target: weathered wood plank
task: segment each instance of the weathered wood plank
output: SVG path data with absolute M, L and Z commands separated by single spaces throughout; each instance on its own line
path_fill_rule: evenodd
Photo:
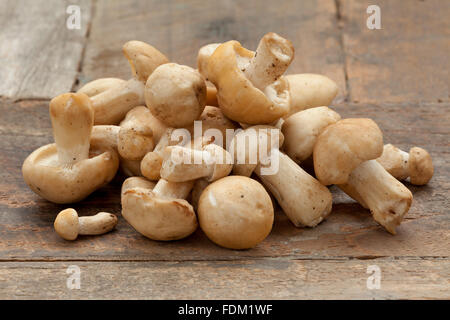
M 193 262 L 58 262 L 51 263 L 29 262 L 18 262 L 0 263 L 0 299 L 437 299 L 450 299 L 450 259 L 425 260 L 417 259 L 396 260 L 392 259 L 358 260 L 314 260 L 265 259 L 260 260 Z M 80 269 L 80 289 L 67 289 L 67 280 L 70 275 L 65 272 L 70 265 L 77 265 Z M 367 282 L 372 272 L 367 273 L 367 267 L 377 265 L 380 270 L 380 289 L 368 289 Z
M 406 184 L 413 192 L 415 199 L 406 220 L 399 228 L 396 236 L 390 235 L 375 223 L 369 213 L 337 189 L 333 187 L 334 205 L 333 214 L 324 223 L 313 229 L 299 229 L 294 227 L 282 213 L 277 214 L 273 230 L 269 237 L 255 249 L 243 251 L 233 251 L 220 248 L 211 243 L 200 230 L 185 240 L 167 243 L 151 241 L 136 233 L 121 217 L 116 231 L 100 237 L 84 237 L 75 242 L 67 242 L 58 237 L 52 227 L 55 216 L 64 206 L 52 204 L 40 198 L 27 188 L 22 178 L 20 168 L 25 157 L 36 148 L 52 141 L 50 121 L 48 117 L 48 102 L 28 102 L 14 103 L 4 99 L 0 104 L 0 151 L 0 233 L 2 237 L 0 244 L 0 261 L 21 260 L 222 260 L 284 256 L 296 258 L 363 257 L 396 256 L 449 257 L 450 162 L 448 158 L 450 117 L 447 104 L 391 105 L 344 105 L 335 107 L 344 117 L 369 117 L 374 119 L 385 133 L 385 141 L 394 143 L 406 149 L 414 145 L 422 146 L 430 150 L 435 167 L 435 175 L 428 186 L 418 187 Z M 83 215 L 93 214 L 99 211 L 109 211 L 120 215 L 120 195 L 121 177 L 117 177 L 111 184 L 96 192 L 83 202 L 72 205 Z
M 22 0 L 18 1 L 0 1 L 0 55 L 2 66 L 0 70 L 0 96 L 12 97 L 16 99 L 39 98 L 51 98 L 58 94 L 70 91 L 76 80 L 80 63 L 91 14 L 91 0 L 65 1 L 56 0 L 46 1 Z M 72 4 L 80 6 L 81 12 L 81 29 L 69 30 L 66 26 L 66 19 L 70 16 L 66 12 L 66 8 Z
M 296 50 L 296 57 L 289 71 L 290 73 L 311 72 L 326 74 L 340 85 L 339 100 L 345 96 L 345 77 L 343 65 L 344 59 L 342 54 L 334 0 L 314 0 L 300 1 L 290 0 L 274 3 L 268 0 L 230 1 L 202 1 L 198 0 L 184 1 L 148 1 L 98 0 L 80 79 L 80 84 L 100 77 L 115 76 L 127 79 L 131 74 L 126 59 L 122 56 L 121 47 L 126 41 L 135 39 L 148 42 L 159 49 L 175 62 L 195 66 L 198 49 L 205 44 L 236 39 L 249 48 L 256 49 L 259 39 L 266 33 L 270 31 L 276 32 L 292 40 Z
M 343 40 L 346 60 L 350 101 L 358 102 L 413 102 L 428 101 L 433 102 L 450 101 L 450 79 L 449 75 L 450 61 L 448 54 L 450 46 L 450 2 L 437 0 L 419 1 L 421 0 L 397 1 L 380 0 L 375 2 L 367 0 L 339 0 L 344 29 Z M 366 27 L 366 21 L 369 16 L 366 12 L 367 6 L 377 4 L 381 10 L 381 30 L 371 30 Z

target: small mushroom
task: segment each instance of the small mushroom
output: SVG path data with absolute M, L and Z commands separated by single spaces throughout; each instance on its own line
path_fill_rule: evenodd
M 145 82 L 154 69 L 160 65 L 168 62 L 168 60 L 164 55 L 151 45 L 138 41 L 128 41 L 123 47 L 123 52 L 131 66 L 133 77 L 127 81 L 120 82 L 110 86 L 110 88 L 91 96 L 92 105 L 95 112 L 95 125 L 114 125 L 119 123 L 125 116 L 127 112 L 136 106 L 145 104 L 144 96 Z M 101 87 L 98 83 L 96 87 Z M 95 85 L 91 84 L 94 88 L 95 92 Z
M 113 214 L 105 212 L 100 212 L 93 216 L 87 216 L 79 217 L 76 210 L 70 208 L 61 211 L 57 216 L 54 222 L 54 228 L 59 236 L 66 240 L 75 240 L 80 235 L 99 235 L 107 233 L 114 229 L 118 221 L 117 217 Z
M 116 174 L 119 164 L 119 160 L 116 150 L 106 145 L 90 139 L 94 119 L 94 115 L 90 100 L 85 94 L 67 93 L 58 96 L 50 101 L 50 114 L 53 130 L 53 135 L 56 143 L 44 146 L 36 150 L 27 157 L 22 166 L 22 172 L 25 181 L 35 193 L 48 200 L 55 203 L 71 203 L 80 201 L 99 188 L 111 181 Z
M 155 240 L 166 241 L 182 239 L 193 233 L 197 227 L 197 219 L 193 208 L 185 199 L 191 191 L 193 185 L 193 181 L 179 183 L 169 182 L 161 178 L 152 190 L 150 185 L 146 186 L 139 182 L 128 183 L 130 178 L 124 181 L 129 185 L 122 189 L 121 204 L 122 202 L 122 215 L 135 230 L 149 238 Z
M 383 226 L 391 233 L 395 235 L 395 228 L 400 224 L 410 207 L 412 200 L 412 194 L 406 187 L 388 173 L 375 159 L 381 155 L 383 150 L 383 139 L 381 131 L 372 119 L 344 119 L 330 125 L 320 134 L 314 147 L 313 155 L 315 174 L 324 185 L 335 184 L 364 207 L 370 210 L 375 220 Z
M 325 76 L 317 74 L 294 74 L 290 75 L 286 75 L 285 77 L 289 84 L 289 89 L 291 100 L 289 112 L 283 117 L 286 118 L 297 112 L 307 109 L 323 106 L 329 106 L 338 93 L 338 87 L 334 81 Z
M 198 207 L 198 215 L 200 227 L 211 241 L 223 247 L 233 249 L 246 249 L 254 247 L 268 236 L 272 228 L 274 217 L 274 211 L 270 197 L 262 185 L 256 181 L 247 177 L 239 176 L 229 176 L 216 181 L 209 185 L 203 192 L 200 197 Z
M 208 144 L 200 150 L 196 150 L 192 148 L 180 146 L 170 146 L 165 148 L 163 162 L 160 172 L 161 178 L 174 182 L 180 182 L 189 181 L 201 178 L 205 178 L 211 182 L 226 176 L 232 171 L 233 164 L 231 155 L 221 147 L 215 144 Z
M 314 227 L 330 214 L 332 205 L 332 197 L 330 191 L 287 156 L 278 150 L 283 141 L 283 136 L 279 130 L 273 127 L 263 126 L 253 126 L 239 133 L 234 138 L 232 144 L 235 157 L 234 174 L 250 176 L 254 171 L 261 180 L 264 186 L 270 190 L 288 217 L 295 226 L 305 226 Z M 241 144 L 247 140 L 248 144 Z M 257 133 L 256 137 L 252 131 Z M 266 129 L 271 127 L 271 131 Z M 239 152 L 243 153 L 239 157 Z
M 289 41 L 271 33 L 263 37 L 257 50 L 257 54 L 242 47 L 238 41 L 229 41 L 219 45 L 209 59 L 208 66 L 208 79 L 216 86 L 218 103 L 224 114 L 229 118 L 237 122 L 249 124 L 270 124 L 289 112 L 290 101 L 289 84 L 285 78 L 280 76 L 288 66 L 293 56 L 293 49 Z
M 297 163 L 301 163 L 310 157 L 313 153 L 313 149 L 317 139 L 321 132 L 329 125 L 337 122 L 341 118 L 339 114 L 327 107 L 317 107 L 295 113 L 286 119 L 282 125 L 281 131 L 284 136 L 284 141 L 283 148 L 287 155 Z
M 411 184 L 418 185 L 424 185 L 428 183 L 433 176 L 434 170 L 431 157 L 426 150 L 418 147 L 411 148 L 408 153 L 390 144 L 384 145 L 382 156 L 376 159 L 391 175 L 400 180 L 406 180 L 409 176 Z
M 200 116 L 206 104 L 206 86 L 205 81 L 199 72 L 187 66 L 180 65 L 175 63 L 168 63 L 158 67 L 149 77 L 146 83 L 145 90 L 145 101 L 147 106 L 155 117 L 171 127 L 184 127 L 189 125 Z

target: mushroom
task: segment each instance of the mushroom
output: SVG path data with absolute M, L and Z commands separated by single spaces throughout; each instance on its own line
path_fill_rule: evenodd
M 160 65 L 168 62 L 168 60 L 164 55 L 151 45 L 138 41 L 128 41 L 123 47 L 123 53 L 128 60 L 131 66 L 133 77 L 127 81 L 121 82 L 95 95 L 91 96 L 92 105 L 95 112 L 95 124 L 99 125 L 118 124 L 125 116 L 128 111 L 134 107 L 144 104 L 144 94 L 145 82 L 154 69 Z
M 218 106 L 217 95 L 217 88 L 209 81 L 205 81 L 206 85 L 206 105 L 209 106 Z
M 83 93 L 90 97 L 97 95 L 113 87 L 126 83 L 126 81 L 122 79 L 116 78 L 101 78 L 89 82 L 87 83 L 77 90 L 77 93 Z
M 193 190 L 192 188 L 191 195 L 191 201 L 190 201 L 196 212 L 198 209 L 198 203 L 201 195 L 206 188 L 206 187 L 212 183 L 207 180 L 207 179 L 202 178 L 194 181 Z
M 280 77 L 288 68 L 294 57 L 294 48 L 291 42 L 275 33 L 269 32 L 262 37 L 257 48 L 255 55 L 250 59 L 250 63 L 248 64 L 243 72 L 253 85 L 260 90 L 264 91 L 266 87 L 270 85 Z
M 214 143 L 220 145 L 218 146 L 226 147 L 226 143 L 227 139 L 231 139 L 235 131 L 239 127 L 236 123 L 227 118 L 222 112 L 220 108 L 212 106 L 206 106 L 199 118 L 195 121 L 193 125 L 189 126 L 188 129 L 191 135 L 195 137 L 204 136 L 210 136 L 215 138 Z M 199 129 L 201 124 L 201 130 Z
M 269 33 L 262 38 L 258 47 L 256 54 L 242 47 L 238 41 L 229 41 L 219 45 L 209 59 L 207 72 L 209 80 L 216 86 L 218 103 L 224 114 L 229 118 L 235 121 L 248 124 L 270 124 L 288 113 L 290 104 L 289 82 L 281 75 L 292 60 L 294 52 L 292 45 L 289 41 L 273 33 Z
M 205 177 L 207 181 L 211 182 L 226 176 L 232 171 L 233 164 L 231 155 L 221 147 L 215 144 L 208 144 L 202 147 L 202 150 L 197 150 L 192 148 L 180 146 L 170 146 L 165 148 L 162 166 L 160 172 L 161 178 L 174 182 L 182 182 L 189 181 Z
M 77 211 L 71 208 L 60 211 L 54 222 L 54 228 L 59 236 L 66 240 L 75 240 L 80 235 L 99 235 L 104 234 L 114 229 L 118 221 L 117 217 L 113 214 L 105 212 L 100 212 L 95 215 L 79 217 Z
M 317 139 L 321 132 L 329 125 L 337 122 L 341 118 L 339 114 L 327 107 L 317 107 L 295 113 L 286 119 L 283 124 L 281 130 L 284 136 L 284 140 L 283 149 L 288 156 L 297 163 L 301 163 L 310 157 L 313 153 L 313 149 Z
M 254 172 L 258 175 L 265 187 L 269 189 L 294 225 L 298 227 L 303 226 L 313 227 L 320 223 L 331 212 L 332 202 L 332 197 L 330 191 L 318 181 L 307 173 L 291 159 L 287 156 L 279 151 L 276 141 L 281 145 L 283 141 L 282 135 L 277 128 L 266 126 L 266 129 L 271 127 L 271 131 L 266 130 L 261 126 L 255 126 L 236 134 L 232 143 L 235 162 L 233 172 L 240 175 L 249 176 Z M 249 137 L 248 146 L 243 144 L 247 140 L 243 137 Z M 256 128 L 257 135 L 251 138 L 255 134 L 251 134 L 253 129 L 254 133 Z M 260 144 L 264 141 L 271 141 L 270 143 Z M 237 152 L 244 152 L 240 157 Z
M 246 249 L 254 247 L 266 238 L 271 231 L 274 219 L 274 211 L 270 197 L 262 185 L 256 181 L 247 177 L 239 176 L 229 176 L 216 181 L 209 185 L 203 192 L 200 197 L 198 207 L 198 217 L 200 226 L 210 240 L 223 247 L 233 249 Z
M 163 153 L 166 147 L 171 145 L 175 145 L 179 143 L 179 140 L 173 140 L 172 134 L 174 130 L 173 128 L 167 128 L 164 134 L 163 134 L 153 150 L 145 155 L 142 160 L 140 166 L 140 170 L 143 176 L 150 180 L 158 180 L 160 177 L 160 172 L 163 160 Z
M 376 159 L 391 175 L 400 180 L 404 180 L 410 177 L 411 184 L 418 185 L 424 185 L 428 183 L 433 176 L 434 170 L 431 157 L 426 150 L 418 147 L 411 148 L 408 153 L 390 144 L 384 145 L 382 156 Z
M 370 209 L 375 220 L 387 229 L 390 233 L 395 234 L 395 227 L 399 225 L 408 211 L 412 201 L 412 194 L 407 188 L 388 173 L 375 159 L 382 155 L 383 145 L 383 139 L 381 131 L 372 119 L 344 119 L 330 125 L 320 134 L 314 147 L 313 156 L 315 173 L 317 177 L 324 185 L 335 184 L 364 207 Z
M 197 59 L 197 63 L 198 71 L 203 75 L 206 80 L 208 80 L 208 76 L 207 71 L 209 59 L 214 52 L 221 43 L 211 43 L 200 48 L 198 52 Z
M 93 127 L 91 137 L 91 141 L 95 141 L 96 144 L 106 146 L 112 148 L 118 153 L 118 138 L 120 130 L 120 126 L 112 125 L 97 125 Z M 140 166 L 141 160 L 131 160 L 123 158 L 119 153 L 120 170 L 127 176 L 141 176 Z
M 135 230 L 149 238 L 155 240 L 165 241 L 182 239 L 193 233 L 197 227 L 197 219 L 193 208 L 185 199 L 191 191 L 193 185 L 193 181 L 179 183 L 173 182 L 169 182 L 161 178 L 152 190 L 151 185 L 145 186 L 127 182 L 130 178 L 124 181 L 129 185 L 122 189 L 121 204 L 122 202 L 122 215 Z
M 155 117 L 171 127 L 184 127 L 189 125 L 200 116 L 206 104 L 206 86 L 205 81 L 199 72 L 187 66 L 180 65 L 175 63 L 168 63 L 158 67 L 149 77 L 145 86 L 145 101 L 147 106 Z
M 99 188 L 111 181 L 116 174 L 119 164 L 119 159 L 115 150 L 107 146 L 90 139 L 94 119 L 94 115 L 89 97 L 81 93 L 68 93 L 57 96 L 50 101 L 50 115 L 52 123 L 55 144 L 46 145 L 36 150 L 27 157 L 23 164 L 22 169 L 24 180 L 35 193 L 48 200 L 55 203 L 71 203 L 80 201 Z
M 334 81 L 325 76 L 317 74 L 293 74 L 291 75 L 286 75 L 285 77 L 289 84 L 290 99 L 290 111 L 283 117 L 286 118 L 297 112 L 307 109 L 323 106 L 329 106 L 338 93 L 338 87 Z
M 120 124 L 120 128 L 118 136 L 118 150 L 121 157 L 130 160 L 141 160 L 148 152 L 152 151 L 155 145 L 153 134 L 153 131 L 151 119 L 154 118 L 149 110 L 144 106 L 139 106 L 130 110 Z M 165 130 L 165 126 L 163 130 Z

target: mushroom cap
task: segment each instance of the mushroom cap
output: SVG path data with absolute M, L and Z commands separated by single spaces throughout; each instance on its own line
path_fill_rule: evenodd
M 82 200 L 97 189 L 110 182 L 114 177 L 117 171 L 119 164 L 119 160 L 117 152 L 113 149 L 105 146 L 97 147 L 96 143 L 91 140 L 90 158 L 79 161 L 69 166 L 68 165 L 62 166 L 58 164 L 58 160 L 56 144 L 50 144 L 39 148 L 30 154 L 25 160 L 22 167 L 23 176 L 25 181 L 33 191 L 42 197 L 52 202 L 61 204 L 78 202 Z
M 200 226 L 210 240 L 219 245 L 227 248 L 236 249 L 245 249 L 253 247 L 265 239 L 272 229 L 274 218 L 274 211 L 271 199 L 264 187 L 257 181 L 247 177 L 239 176 L 229 176 L 216 181 L 208 186 L 203 192 L 200 197 L 198 207 L 198 216 Z
M 319 136 L 313 150 L 314 166 L 315 172 L 318 179 L 323 185 L 338 184 L 342 184 L 346 183 L 351 172 L 360 164 L 365 161 L 378 158 L 383 153 L 383 139 L 381 130 L 373 120 L 365 118 L 351 118 L 341 120 L 328 126 Z
M 209 60 L 209 59 L 215 50 L 221 43 L 212 43 L 204 46 L 199 49 L 197 57 L 197 63 L 198 71 L 206 78 L 204 79 L 208 79 L 207 72 L 207 67 Z
M 151 181 L 148 180 L 143 177 L 129 177 L 123 182 L 121 190 L 121 194 L 122 194 L 129 189 L 138 187 L 141 188 L 149 189 L 153 189 L 156 184 L 155 182 Z
M 122 215 L 139 233 L 153 240 L 168 241 L 181 239 L 187 237 L 195 231 L 197 227 L 197 219 L 193 207 L 185 200 L 159 197 L 150 189 L 139 187 L 126 189 L 122 194 Z
M 126 82 L 125 80 L 118 78 L 101 78 L 89 82 L 85 84 L 80 88 L 77 91 L 77 93 L 83 93 L 87 95 L 88 97 L 92 97 L 105 91 L 117 86 L 122 85 Z
M 250 124 L 267 124 L 275 121 L 287 113 L 289 110 L 290 97 L 289 92 L 289 85 L 287 81 L 284 77 L 280 77 L 271 88 L 267 87 L 265 92 L 257 89 L 245 75 L 242 70 L 246 67 L 250 60 L 254 56 L 254 52 L 243 48 L 239 42 L 233 40 L 221 44 L 214 52 L 210 58 L 208 65 L 208 72 L 209 80 L 217 87 L 217 99 L 220 107 L 225 115 L 229 118 L 235 121 Z
M 139 80 L 143 82 L 147 81 L 149 76 L 158 66 L 169 62 L 168 58 L 158 50 L 152 46 L 144 42 L 133 40 L 125 43 L 122 49 L 123 53 L 129 62 L 132 70 L 133 76 Z
M 200 116 L 196 121 L 201 121 L 202 127 L 202 136 L 208 129 L 216 129 L 220 131 L 223 138 L 221 146 L 226 146 L 225 139 L 227 134 L 226 129 L 232 129 L 234 130 L 238 128 L 238 125 L 233 121 L 227 118 L 219 107 L 209 106 L 205 106 L 204 110 Z M 188 128 L 192 136 L 194 133 L 194 124 Z M 216 143 L 219 142 L 216 138 Z M 209 132 L 212 133 L 212 131 Z
M 168 63 L 158 67 L 151 75 L 147 81 L 145 89 L 145 98 L 146 104 L 154 116 L 169 126 L 174 127 L 184 127 L 189 125 L 200 116 L 206 104 L 206 86 L 205 81 L 199 72 L 187 66 L 181 65 L 174 63 Z
M 409 175 L 408 164 L 409 160 L 403 156 L 408 154 L 391 144 L 386 144 L 383 148 L 383 152 L 381 156 L 376 159 L 384 168 L 387 171 L 396 178 L 400 180 L 406 179 Z
M 120 130 L 118 136 L 118 151 L 121 157 L 130 160 L 140 160 L 149 152 L 153 150 L 155 144 L 151 122 L 147 120 L 154 118 L 148 108 L 142 106 L 138 106 L 129 111 L 120 124 Z
M 314 146 L 320 133 L 329 125 L 337 122 L 341 118 L 339 114 L 327 107 L 323 106 L 309 109 L 295 113 L 285 120 L 281 129 L 285 139 L 284 141 L 283 148 L 287 155 L 296 162 L 299 163 L 305 160 L 312 155 Z
M 57 233 L 61 237 L 66 240 L 74 240 L 77 238 L 79 229 L 79 220 L 77 212 L 71 208 L 67 208 L 69 209 L 62 210 L 57 216 L 54 222 L 54 228 Z
M 434 172 L 434 168 L 432 163 L 432 159 L 430 155 L 426 150 L 419 147 L 412 147 L 409 152 L 409 164 L 410 182 L 415 185 L 422 185 L 427 184 L 432 177 Z
M 338 93 L 338 86 L 334 81 L 324 75 L 316 74 L 310 74 L 307 73 L 303 74 L 294 74 L 285 76 L 289 84 L 289 88 L 291 99 L 290 112 L 283 117 L 286 118 L 295 113 L 306 109 L 324 106 L 329 106 Z

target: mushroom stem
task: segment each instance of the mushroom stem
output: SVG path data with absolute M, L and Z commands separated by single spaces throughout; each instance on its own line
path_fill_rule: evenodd
M 116 216 L 110 213 L 104 212 L 100 212 L 93 216 L 87 216 L 79 217 L 79 224 L 78 235 L 98 235 L 106 233 L 112 230 L 116 225 L 118 220 Z
M 228 152 L 218 145 L 212 144 L 204 146 L 203 150 L 199 150 L 178 146 L 168 147 L 165 149 L 164 158 L 160 173 L 162 178 L 175 182 L 180 182 L 194 180 L 200 178 L 205 178 L 209 181 L 214 181 L 229 174 L 233 166 L 231 156 Z
M 272 32 L 266 34 L 260 41 L 254 57 L 250 61 L 244 72 L 246 76 L 258 89 L 263 90 L 269 85 L 276 81 L 287 69 L 294 57 L 294 47 L 290 41 Z
M 88 96 L 82 93 L 67 93 L 58 96 L 51 100 L 49 109 L 53 130 L 54 139 L 57 147 L 58 161 L 61 165 L 70 165 L 76 162 L 89 158 L 90 140 L 91 133 L 94 121 L 94 112 Z
M 153 192 L 157 195 L 161 197 L 169 198 L 174 199 L 185 199 L 189 194 L 192 188 L 194 183 L 193 181 L 181 182 L 170 182 L 164 179 L 160 179 L 153 189 Z
M 387 229 L 390 233 L 395 234 L 395 228 L 400 224 L 410 207 L 413 198 L 411 193 L 407 188 L 384 169 L 382 165 L 375 160 L 370 160 L 362 163 L 355 169 L 351 173 L 347 183 L 338 185 L 344 192 L 357 201 L 364 207 L 369 209 L 372 213 L 375 220 Z
M 283 210 L 295 226 L 306 226 L 313 227 L 320 223 L 324 218 L 330 214 L 332 206 L 332 197 L 330 191 L 317 180 L 306 172 L 291 159 L 277 149 L 272 149 L 272 157 L 277 156 L 279 163 L 279 169 L 275 174 L 267 175 L 262 174 L 262 168 L 266 165 L 258 164 L 255 170 L 255 172 L 260 178 L 263 183 L 271 192 L 275 197 Z

